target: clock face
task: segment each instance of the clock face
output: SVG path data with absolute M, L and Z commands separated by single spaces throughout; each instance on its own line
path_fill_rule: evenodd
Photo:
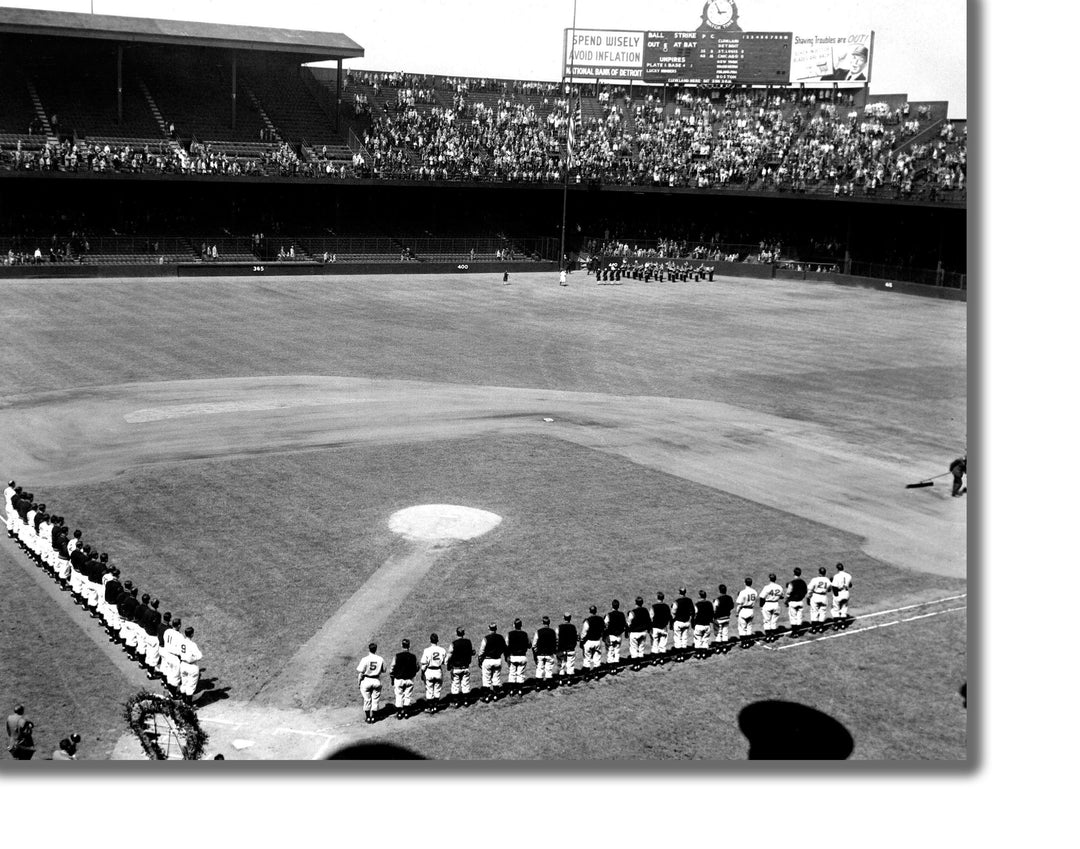
M 734 17 L 734 4 L 729 0 L 711 0 L 706 4 L 705 11 L 705 22 L 715 28 L 723 28 L 730 25 Z

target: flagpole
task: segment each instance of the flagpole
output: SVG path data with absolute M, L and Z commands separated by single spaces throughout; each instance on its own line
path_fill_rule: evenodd
M 567 155 L 564 170 L 564 178 L 561 235 L 559 258 L 560 271 L 566 268 L 564 264 L 566 239 L 566 222 L 568 187 L 571 154 L 570 141 L 570 126 L 568 122 L 567 135 Z M 574 0 L 572 25 L 570 42 L 571 46 L 570 81 L 570 88 L 568 106 L 569 123 L 574 121 L 573 94 L 574 65 L 576 50 L 575 40 L 576 36 L 576 18 L 577 0 Z

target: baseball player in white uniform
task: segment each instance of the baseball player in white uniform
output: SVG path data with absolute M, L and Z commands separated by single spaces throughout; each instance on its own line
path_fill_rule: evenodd
M 196 664 L 203 656 L 199 648 L 193 639 L 194 629 L 190 626 L 185 629 L 183 637 L 177 641 L 180 664 L 179 669 L 179 676 L 180 680 L 179 691 L 186 701 L 191 702 L 196 691 L 200 676 L 200 669 Z
M 426 711 L 433 714 L 437 708 L 437 701 L 441 698 L 443 682 L 443 670 L 445 666 L 447 654 L 446 650 L 438 644 L 439 639 L 437 634 L 433 633 L 430 636 L 430 644 L 422 654 L 420 664 L 425 686 Z
M 177 690 L 180 684 L 180 644 L 183 639 L 183 635 L 179 630 L 183 621 L 178 617 L 172 621 L 171 626 L 163 635 L 159 666 L 159 672 L 164 676 L 167 687 L 171 690 Z
M 847 610 L 852 584 L 852 579 L 842 563 L 836 563 L 836 571 L 831 582 L 833 596 L 832 617 L 837 619 L 849 617 Z
M 826 576 L 827 572 L 826 567 L 819 567 L 819 574 L 808 582 L 808 594 L 810 605 L 810 621 L 812 630 L 818 630 L 820 625 L 826 621 L 826 611 L 828 603 L 828 595 L 831 589 L 831 583 Z
M 373 642 L 368 645 L 368 655 L 362 658 L 356 669 L 358 676 L 358 683 L 363 699 L 363 707 L 367 723 L 375 723 L 375 713 L 379 710 L 382 687 L 381 677 L 385 670 L 385 662 L 383 658 L 375 653 L 377 649 L 377 644 Z
M 744 649 L 749 645 L 747 638 L 753 637 L 753 625 L 754 609 L 758 599 L 758 592 L 752 588 L 753 580 L 750 576 L 744 580 L 745 585 L 736 598 L 736 605 L 738 620 L 738 632 Z
M 774 638 L 779 623 L 780 603 L 784 597 L 784 590 L 776 581 L 776 573 L 769 573 L 769 582 L 762 589 L 760 596 L 763 620 L 763 629 L 767 640 Z
M 6 527 L 9 537 L 14 537 L 16 528 L 15 521 L 17 514 L 13 502 L 15 491 L 16 481 L 10 480 L 4 491 L 4 495 Z

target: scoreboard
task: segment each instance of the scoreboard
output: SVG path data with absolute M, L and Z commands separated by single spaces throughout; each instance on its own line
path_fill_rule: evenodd
M 740 84 L 787 85 L 790 81 L 792 33 L 771 32 L 708 32 L 648 31 L 644 41 L 642 79 L 646 82 L 661 82 L 724 85 Z
M 693 31 L 650 30 L 644 31 L 581 29 L 564 31 L 563 77 L 717 86 L 745 85 L 808 86 L 838 85 L 849 88 L 868 84 L 873 56 L 873 32 L 859 29 L 828 32 L 777 32 L 726 30 L 703 27 Z

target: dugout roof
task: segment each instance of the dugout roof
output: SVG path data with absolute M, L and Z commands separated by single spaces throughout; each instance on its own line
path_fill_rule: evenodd
M 345 34 L 253 26 L 220 24 L 1 7 L 0 12 L 0 35 L 32 36 L 106 41 L 115 43 L 173 45 L 250 51 L 291 55 L 301 63 L 363 57 L 364 49 Z

